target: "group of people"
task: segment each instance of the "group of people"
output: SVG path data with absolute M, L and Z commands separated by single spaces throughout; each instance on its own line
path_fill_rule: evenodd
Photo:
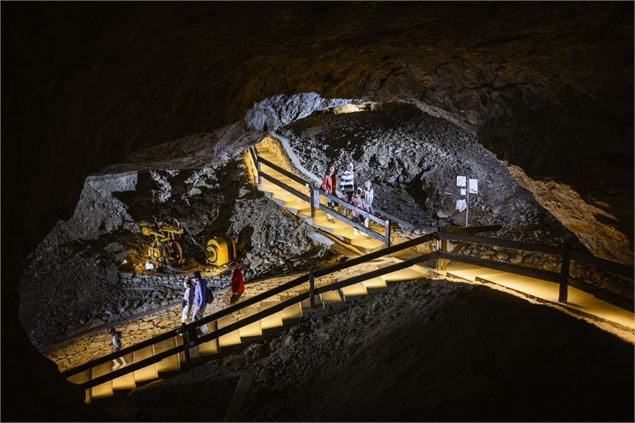
M 214 299 L 212 291 L 208 286 L 208 280 L 202 277 L 200 272 L 196 271 L 191 278 L 184 282 L 184 286 L 185 290 L 182 301 L 181 323 L 184 325 L 190 320 L 190 315 L 193 322 L 201 319 L 204 315 L 207 305 L 211 303 Z M 243 275 L 241 270 L 237 263 L 233 263 L 229 266 L 232 270 L 231 291 L 233 292 L 229 303 L 234 304 L 239 300 L 245 289 Z M 122 346 L 121 335 L 121 331 L 117 331 L 114 327 L 110 327 L 107 332 L 111 337 L 113 353 L 120 351 Z M 112 371 L 116 370 L 128 364 L 123 356 L 113 359 Z M 199 328 L 201 333 L 207 333 L 207 326 L 203 325 Z
M 206 279 L 202 278 L 200 272 L 196 271 L 192 278 L 184 282 L 184 286 L 185 290 L 182 302 L 183 309 L 181 319 L 181 324 L 185 324 L 189 321 L 190 312 L 193 308 L 192 321 L 196 321 L 202 318 L 205 312 L 206 306 L 213 301 L 213 295 L 211 289 L 208 288 L 208 283 Z M 236 262 L 232 262 L 229 267 L 232 271 L 231 286 L 232 295 L 230 300 L 230 304 L 237 302 L 244 291 L 244 279 L 242 271 Z
M 374 190 L 371 181 L 367 180 L 362 187 L 358 186 L 355 176 L 353 163 L 349 162 L 345 171 L 338 178 L 336 174 L 336 170 L 334 165 L 330 165 L 326 173 L 324 174 L 320 188 L 326 193 L 341 198 L 338 194 L 338 187 L 347 202 L 369 213 L 373 213 Z M 342 213 L 348 217 L 349 210 L 351 219 L 356 222 L 368 227 L 369 223 L 368 217 L 363 218 L 359 213 L 352 209 L 346 209 Z M 335 202 L 329 201 L 327 207 L 335 208 Z M 330 223 L 334 221 L 332 217 L 327 214 L 327 218 Z M 358 231 L 355 227 L 354 234 L 359 235 Z

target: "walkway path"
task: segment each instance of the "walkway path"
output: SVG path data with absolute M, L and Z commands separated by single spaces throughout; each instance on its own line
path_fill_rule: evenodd
M 558 303 L 559 284 L 533 278 L 457 262 L 450 262 L 446 270 L 437 272 L 438 275 L 455 277 L 475 282 L 500 286 L 531 299 L 538 299 L 545 303 L 563 308 L 568 312 L 591 321 L 606 330 L 608 325 L 614 328 L 610 330 L 631 341 L 635 341 L 635 317 L 632 311 L 622 309 L 574 287 L 570 286 L 567 304 Z M 378 240 L 353 234 L 353 229 L 343 222 L 337 221 L 333 223 L 327 222 L 325 213 L 318 211 L 314 220 L 310 221 L 310 205 L 277 185 L 263 179 L 257 187 L 282 206 L 301 216 L 315 226 L 343 238 L 362 251 L 370 251 L 383 247 Z M 258 154 L 267 160 L 287 170 L 294 171 L 283 147 L 274 138 L 266 137 L 256 147 Z M 308 189 L 284 175 L 264 165 L 266 172 L 278 178 L 295 189 L 308 195 Z M 410 249 L 399 252 L 395 257 L 404 260 L 425 249 L 422 244 L 417 251 Z M 404 242 L 401 235 L 393 234 L 393 243 Z
M 599 299 L 588 293 L 571 286 L 568 287 L 568 299 L 566 303 L 558 303 L 559 289 L 559 284 L 534 278 L 458 262 L 450 262 L 444 270 L 437 270 L 433 273 L 443 276 L 454 277 L 469 281 L 497 286 L 534 300 L 556 307 L 599 326 L 603 329 L 614 333 L 635 344 L 635 317 L 633 313 Z
M 111 338 L 105 331 L 84 335 L 57 346 L 46 353 L 47 357 L 57 364 L 60 372 L 77 366 L 96 358 L 111 353 Z M 162 311 L 136 319 L 131 320 L 126 323 L 116 326 L 122 333 L 123 348 L 132 345 L 179 327 L 182 307 L 178 304 Z M 276 287 L 306 273 L 304 272 L 298 272 L 247 283 L 246 288 L 241 300 L 247 299 Z M 316 280 L 317 287 L 331 283 L 335 280 L 372 270 L 384 265 L 392 264 L 392 260 L 378 260 L 358 265 Z M 228 306 L 231 294 L 228 289 L 223 295 L 217 295 L 213 303 L 206 308 L 206 316 L 221 310 Z M 305 284 L 290 290 L 289 293 L 301 292 L 309 288 Z

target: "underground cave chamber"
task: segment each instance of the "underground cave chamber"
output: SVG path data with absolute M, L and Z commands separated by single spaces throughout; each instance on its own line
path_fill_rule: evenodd
M 278 356 L 268 367 L 280 366 L 286 349 L 299 348 L 294 331 L 305 325 L 318 332 L 349 305 L 359 309 L 390 293 L 405 281 L 420 281 L 437 286 L 444 281 L 490 286 L 495 290 L 559 309 L 561 313 L 584 318 L 609 333 L 632 342 L 627 298 L 633 289 L 627 266 L 601 270 L 581 258 L 590 252 L 581 237 L 557 219 L 518 178 L 516 169 L 481 146 L 476 135 L 405 102 L 365 103 L 359 100 L 327 100 L 311 93 L 290 97 L 301 111 L 295 118 L 258 114 L 259 104 L 246 115 L 248 125 L 276 128 L 267 134 L 260 131 L 218 140 L 218 134 L 194 135 L 132 155 L 127 162 L 114 165 L 88 177 L 72 218 L 58 224 L 30 257 L 20 290 L 56 299 L 44 306 L 39 298 L 22 297 L 20 316 L 33 342 L 71 382 L 85 386 L 85 402 L 109 409 L 114 399 L 145 408 L 152 400 L 152 381 L 162 380 L 166 388 L 154 388 L 159 396 L 188 374 L 202 372 L 198 366 L 221 366 L 209 375 L 223 387 L 224 406 L 228 411 L 240 376 L 228 375 L 229 370 L 249 369 Z M 367 220 L 355 218 L 365 211 L 353 208 L 342 192 L 331 199 L 318 185 L 329 165 L 341 172 L 351 162 L 360 186 L 369 181 L 374 191 L 374 210 Z M 206 308 L 204 320 L 181 327 L 183 284 L 200 270 L 215 298 Z M 127 367 L 111 367 L 109 326 L 121 330 Z M 246 278 L 246 292 L 239 303 L 232 303 L 230 262 L 238 263 Z M 566 259 L 572 284 L 580 278 L 589 285 L 568 285 L 564 300 L 560 275 Z M 385 300 L 380 314 L 404 305 Z M 580 261 L 564 257 L 562 246 L 577 252 Z M 478 180 L 477 191 L 467 198 L 468 180 Z M 260 381 L 265 387 L 277 378 L 269 374 Z M 440 296 L 450 302 L 455 293 L 450 290 Z M 280 96 L 264 102 L 289 101 L 289 96 Z M 469 218 L 459 202 L 467 200 Z M 256 403 L 247 412 L 262 413 Z M 408 293 L 399 293 L 400 301 L 408 301 Z M 438 256 L 439 249 L 454 255 Z

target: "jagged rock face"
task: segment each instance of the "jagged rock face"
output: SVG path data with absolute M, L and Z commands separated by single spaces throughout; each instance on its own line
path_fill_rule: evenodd
M 238 260 L 244 267 L 244 275 L 248 280 L 268 272 L 283 273 L 326 254 L 329 242 L 316 238 L 315 229 L 285 213 L 284 209 L 266 199 L 254 197 L 241 156 L 242 143 L 250 141 L 256 132 L 247 131 L 244 139 L 240 137 L 233 138 L 232 143 L 217 134 L 200 134 L 140 152 L 129 162 L 110 166 L 111 171 L 118 169 L 121 173 L 103 173 L 87 178 L 73 217 L 67 221 L 60 221 L 27 259 L 18 290 L 20 295 L 19 320 L 33 343 L 39 347 L 71 337 L 79 331 L 116 323 L 134 314 L 150 312 L 179 300 L 182 295 L 182 281 L 165 274 L 157 276 L 158 282 L 149 286 L 143 277 L 128 277 L 132 269 L 126 263 L 145 263 L 147 249 L 152 239 L 140 233 L 139 222 L 171 222 L 174 218 L 187 228 L 188 235 L 180 240 L 189 267 L 195 265 L 194 260 L 205 267 L 204 247 L 210 238 L 220 235 L 228 235 L 238 241 Z M 237 134 L 235 127 L 219 132 Z M 207 151 L 210 145 L 214 145 L 217 155 Z M 182 269 L 182 278 L 192 273 Z
M 360 112 L 334 115 L 322 114 L 298 121 L 279 129 L 278 134 L 285 137 L 304 165 L 311 173 L 321 176 L 329 165 L 334 165 L 337 173 L 341 173 L 349 162 L 354 164 L 357 183 L 360 187 L 368 180 L 374 185 L 375 194 L 374 205 L 417 227 L 435 227 L 440 224 L 465 225 L 465 212 L 460 213 L 455 209 L 457 199 L 464 198 L 456 184 L 456 177 L 461 175 L 479 179 L 479 193 L 469 199 L 470 225 L 503 224 L 503 230 L 499 236 L 536 242 L 555 243 L 562 241 L 566 231 L 552 216 L 536 203 L 531 193 L 518 185 L 505 166 L 480 145 L 476 136 L 440 118 L 436 118 L 422 112 L 412 105 L 388 103 L 377 107 L 376 111 Z

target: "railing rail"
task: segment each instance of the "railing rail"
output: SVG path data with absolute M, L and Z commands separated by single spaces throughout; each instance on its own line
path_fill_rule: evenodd
M 311 213 L 311 217 L 315 218 L 315 210 L 320 210 L 342 221 L 356 229 L 370 236 L 383 242 L 386 247 L 390 247 L 390 238 L 391 232 L 389 220 L 381 218 L 334 195 L 327 193 L 323 190 L 315 186 L 310 182 L 290 171 L 260 156 L 255 148 L 251 147 L 249 152 L 256 167 L 258 179 L 263 178 L 296 196 L 310 203 Z M 349 210 L 382 226 L 383 234 L 377 232 L 348 218 L 346 212 L 342 214 L 320 203 L 322 196 L 328 201 L 334 202 L 341 206 L 346 210 Z M 278 180 L 273 176 L 262 171 L 263 164 L 302 185 L 309 190 L 310 194 L 309 196 L 288 185 Z
M 273 183 L 283 189 L 293 194 L 303 200 L 309 202 L 311 201 L 311 198 L 305 194 L 276 179 L 276 178 L 262 171 L 259 172 L 259 176 Z
M 473 264 L 546 280 L 559 283 L 559 302 L 566 302 L 568 298 L 568 285 L 571 280 L 577 288 L 589 293 L 603 300 L 626 310 L 633 311 L 634 299 L 621 297 L 611 291 L 597 287 L 580 280 L 573 278 L 570 274 L 570 260 L 593 266 L 604 271 L 632 279 L 634 275 L 634 269 L 621 263 L 617 263 L 587 254 L 570 250 L 567 245 L 557 246 L 538 244 L 468 235 L 460 232 L 471 232 L 469 228 L 453 228 L 449 231 L 445 228 L 437 233 L 439 239 L 445 242 L 449 240 L 488 245 L 534 252 L 542 252 L 560 257 L 560 272 L 546 271 L 525 266 L 482 259 L 445 251 L 447 244 L 443 243 L 443 247 L 439 251 L 439 257 L 466 263 Z
M 312 306 L 314 302 L 314 296 L 331 290 L 335 290 L 376 277 L 409 267 L 417 263 L 435 259 L 446 259 L 478 265 L 555 282 L 560 284 L 560 301 L 566 302 L 569 281 L 575 286 L 620 307 L 632 310 L 632 301 L 616 300 L 616 295 L 573 278 L 569 274 L 569 260 L 591 265 L 621 276 L 633 278 L 633 268 L 589 255 L 571 251 L 565 246 L 553 246 L 475 236 L 471 233 L 497 230 L 501 226 L 492 225 L 480 227 L 460 228 L 448 228 L 377 251 L 326 268 L 314 270 L 281 285 L 191 323 L 73 368 L 61 373 L 68 378 L 122 356 L 145 348 L 179 335 L 184 335 L 184 343 L 130 365 L 85 382 L 81 386 L 87 389 L 160 361 L 185 350 L 187 360 L 189 348 L 218 338 L 309 298 Z M 545 271 L 524 266 L 483 259 L 445 251 L 449 240 L 490 245 L 529 251 L 537 251 L 561 257 L 561 272 Z M 434 240 L 440 240 L 433 251 L 398 263 L 317 288 L 313 279 L 381 257 Z M 309 290 L 227 326 L 202 336 L 191 336 L 199 327 L 307 282 L 309 283 Z M 256 152 L 249 150 L 258 171 L 258 178 L 263 177 L 314 206 L 315 199 L 313 191 L 310 197 L 262 171 L 260 162 L 313 190 L 318 190 L 296 175 L 258 156 Z M 319 209 L 347 222 L 361 230 L 367 229 L 317 202 Z M 333 196 L 334 201 L 341 201 L 349 208 L 356 207 Z M 386 221 L 387 235 L 389 240 L 389 222 Z M 369 214 L 359 208 L 360 214 Z M 318 195 L 326 194 L 319 191 Z
M 184 334 L 184 343 L 135 363 L 90 380 L 81 384 L 83 388 L 87 389 L 160 361 L 175 354 L 188 351 L 192 347 L 218 338 L 280 311 L 291 305 L 301 302 L 308 298 L 313 307 L 314 296 L 332 290 L 336 290 L 409 267 L 415 264 L 434 259 L 448 259 L 533 277 L 558 283 L 566 288 L 569 281 L 575 286 L 613 304 L 631 311 L 633 302 L 618 296 L 610 292 L 573 278 L 567 273 L 547 271 L 524 266 L 487 260 L 446 251 L 437 243 L 434 251 L 407 260 L 317 288 L 313 279 L 434 240 L 457 240 L 534 251 L 546 252 L 550 254 L 559 254 L 566 258 L 569 251 L 550 246 L 472 236 L 458 233 L 462 231 L 477 232 L 478 228 L 451 229 L 456 233 L 434 232 L 415 239 L 340 263 L 312 271 L 272 289 L 240 302 L 180 328 L 165 333 L 63 372 L 63 376 L 70 377 L 121 356 L 158 343 L 180 334 Z M 195 334 L 198 327 L 219 319 L 230 314 L 300 285 L 309 281 L 309 291 L 297 295 L 273 306 L 205 335 L 189 337 L 188 334 Z M 569 254 L 572 259 L 595 265 L 609 271 L 623 275 L 632 275 L 633 268 L 577 252 Z M 494 230 L 496 226 L 480 227 L 480 231 Z
M 181 328 L 173 330 L 125 348 L 119 351 L 106 355 L 63 372 L 62 376 L 69 377 L 91 368 L 127 354 L 155 344 L 184 332 L 222 318 L 235 312 L 305 283 L 309 280 L 310 275 L 306 274 L 285 283 L 279 286 L 244 300 L 194 322 L 189 323 Z M 316 278 L 367 262 L 377 258 L 391 254 L 435 239 L 436 234 L 432 233 L 405 242 L 333 265 L 312 272 Z

